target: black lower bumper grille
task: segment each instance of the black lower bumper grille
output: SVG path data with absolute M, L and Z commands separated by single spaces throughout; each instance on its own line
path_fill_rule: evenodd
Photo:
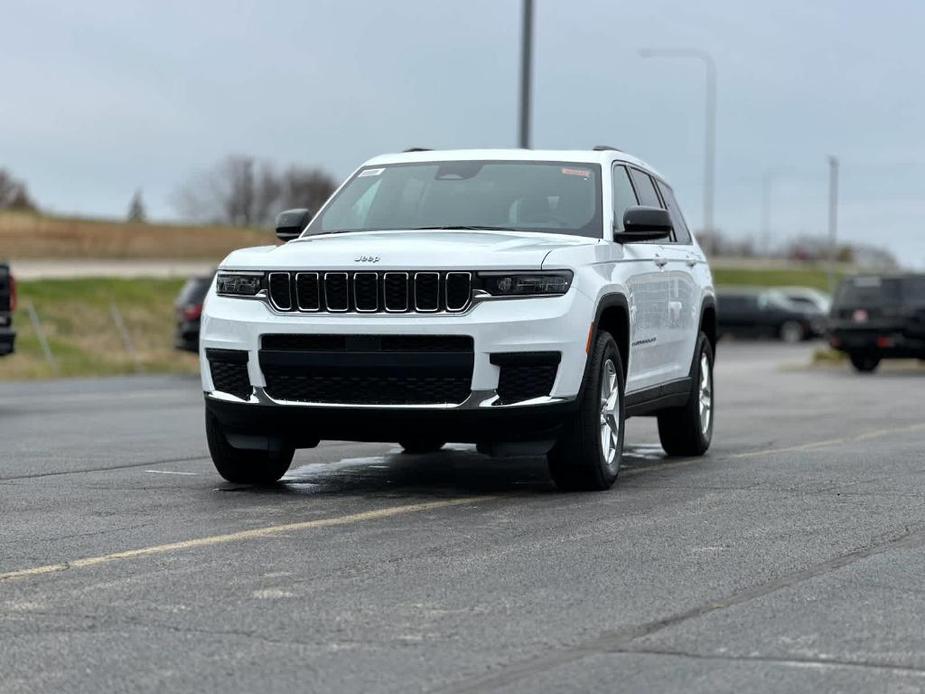
M 557 352 L 536 352 L 528 353 L 491 354 L 491 362 L 500 367 L 498 394 L 502 404 L 509 404 L 549 395 L 554 384 L 561 355 Z
M 206 349 L 206 357 L 209 362 L 212 379 L 215 390 L 227 393 L 246 400 L 252 394 L 252 387 L 250 383 L 247 369 L 248 353 L 240 350 Z
M 337 404 L 378 405 L 448 404 L 460 404 L 469 396 L 471 377 L 459 376 L 408 376 L 396 377 L 371 374 L 363 375 L 344 375 L 300 374 L 272 371 L 265 374 L 267 385 L 267 394 L 275 400 Z
M 259 356 L 268 395 L 275 400 L 319 403 L 369 405 L 460 404 L 470 396 L 474 358 L 472 338 L 467 336 L 285 335 L 264 335 Z

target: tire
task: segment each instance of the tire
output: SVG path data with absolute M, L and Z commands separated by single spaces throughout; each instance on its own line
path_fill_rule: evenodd
M 806 331 L 803 326 L 797 321 L 785 321 L 780 327 L 778 331 L 778 335 L 782 341 L 788 344 L 795 344 L 805 340 L 807 336 Z
M 596 335 L 578 405 L 578 412 L 567 425 L 547 457 L 550 474 L 558 488 L 565 491 L 601 491 L 609 489 L 616 481 L 622 459 L 625 424 L 624 375 L 621 357 L 615 341 L 609 333 L 601 331 Z
M 713 375 L 714 356 L 710 342 L 705 334 L 701 333 L 698 339 L 693 372 L 693 382 L 687 404 L 682 407 L 665 410 L 658 413 L 658 428 L 660 441 L 665 452 L 670 456 L 701 456 L 707 451 L 711 443 L 714 423 L 715 401 L 715 391 Z
M 403 448 L 404 452 L 410 454 L 420 454 L 433 453 L 438 451 L 445 445 L 446 441 L 438 441 L 423 439 L 408 439 L 399 441 L 399 445 Z
M 858 372 L 865 373 L 870 373 L 876 370 L 881 360 L 881 356 L 861 353 L 850 353 L 849 358 L 853 366 Z
M 215 468 L 224 479 L 230 482 L 242 484 L 267 485 L 277 482 L 288 470 L 294 454 L 294 448 L 286 447 L 278 451 L 239 449 L 230 445 L 223 429 L 215 417 L 206 413 L 206 430 L 208 446 Z

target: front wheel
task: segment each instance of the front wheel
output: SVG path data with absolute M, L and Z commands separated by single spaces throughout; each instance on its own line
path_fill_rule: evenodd
M 803 341 L 806 337 L 806 332 L 801 324 L 796 321 L 786 321 L 781 326 L 779 330 L 779 336 L 782 341 L 788 344 L 795 344 Z
M 711 443 L 714 423 L 714 388 L 713 371 L 714 357 L 712 347 L 706 335 L 702 332 L 698 338 L 691 390 L 686 404 L 682 407 L 662 411 L 658 413 L 658 425 L 659 437 L 663 448 L 669 456 L 699 456 L 706 452 Z
M 206 413 L 206 431 L 209 450 L 216 469 L 225 480 L 233 483 L 262 485 L 271 484 L 279 480 L 288 470 L 294 454 L 294 448 L 285 447 L 277 451 L 242 449 L 235 448 L 229 443 L 224 430 L 214 416 Z
M 865 373 L 869 373 L 876 370 L 881 360 L 879 356 L 875 355 L 858 353 L 851 353 L 849 356 L 851 362 L 853 366 L 858 372 Z
M 557 487 L 562 490 L 602 491 L 610 488 L 616 480 L 622 460 L 625 416 L 624 401 L 624 375 L 620 353 L 612 336 L 603 330 L 596 336 L 580 398 L 578 411 L 574 419 L 568 423 L 559 439 L 548 455 L 549 471 Z

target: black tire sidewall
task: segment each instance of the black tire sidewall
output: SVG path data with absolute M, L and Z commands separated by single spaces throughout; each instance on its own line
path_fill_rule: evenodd
M 716 390 L 714 368 L 714 362 L 715 358 L 710 341 L 705 334 L 701 333 L 698 339 L 698 348 L 696 352 L 696 365 L 694 371 L 694 382 L 691 396 L 692 404 L 698 419 L 700 435 L 704 449 L 708 448 L 712 441 L 713 432 L 715 423 L 716 403 Z M 706 433 L 703 432 L 699 406 L 702 356 L 706 353 L 710 374 L 711 413 L 709 426 Z
M 596 454 L 597 467 L 602 478 L 609 487 L 618 476 L 622 461 L 625 426 L 625 387 L 622 361 L 615 341 L 609 333 L 603 332 L 598 334 L 593 353 L 589 381 L 582 398 L 580 418 L 581 435 L 589 438 L 591 446 Z M 604 365 L 609 359 L 614 363 L 620 405 L 618 415 L 619 431 L 615 464 L 612 468 L 606 464 L 601 444 L 600 429 L 600 389 Z

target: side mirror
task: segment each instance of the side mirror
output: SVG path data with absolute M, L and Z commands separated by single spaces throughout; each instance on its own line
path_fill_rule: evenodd
M 279 239 L 283 241 L 288 241 L 298 237 L 312 219 L 313 214 L 310 210 L 302 208 L 283 211 L 276 217 L 276 234 Z
M 673 227 L 668 211 L 660 208 L 653 207 L 635 206 L 627 209 L 624 214 L 623 223 L 624 231 L 614 231 L 614 240 L 620 243 L 629 243 L 662 239 L 667 238 L 671 234 Z

